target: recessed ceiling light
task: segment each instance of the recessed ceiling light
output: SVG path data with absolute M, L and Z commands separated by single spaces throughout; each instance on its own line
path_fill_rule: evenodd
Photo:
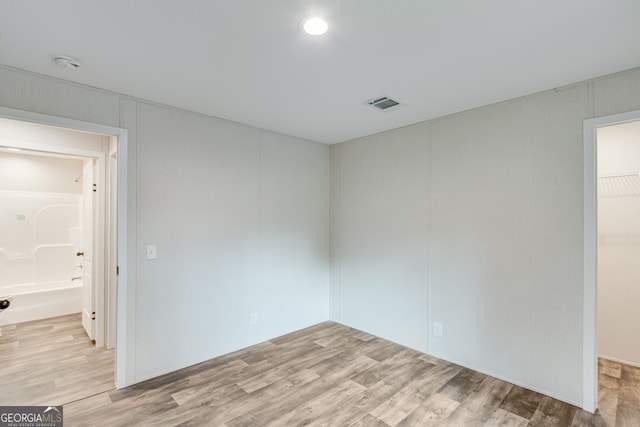
M 322 35 L 328 30 L 328 26 L 327 22 L 320 18 L 314 17 L 305 19 L 302 23 L 302 27 L 304 31 L 308 34 L 313 35 Z

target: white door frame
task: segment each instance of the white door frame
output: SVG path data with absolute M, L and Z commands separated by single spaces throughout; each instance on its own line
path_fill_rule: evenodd
M 105 280 L 108 285 L 106 291 L 105 297 L 107 302 L 108 319 L 108 323 L 105 327 L 106 336 L 105 339 L 105 344 L 107 348 L 113 348 L 116 346 L 117 308 L 117 299 L 118 271 L 112 267 L 117 265 L 117 258 L 118 250 L 117 246 L 118 238 L 117 234 L 118 228 L 117 196 L 118 192 L 117 147 L 117 138 L 111 137 L 109 143 L 109 152 L 107 166 L 109 170 L 108 195 L 109 199 L 107 200 L 108 220 L 106 224 L 107 230 L 107 264 L 111 267 L 106 272 Z
M 117 138 L 118 164 L 117 178 L 119 185 L 117 198 L 118 230 L 117 264 L 119 271 L 117 282 L 117 300 L 116 304 L 117 322 L 115 381 L 116 387 L 121 388 L 134 383 L 134 378 L 127 378 L 127 356 L 132 349 L 127 349 L 127 275 L 127 161 L 128 133 L 126 129 L 20 110 L 0 106 L 0 117 L 16 120 L 111 136 Z M 101 188 L 105 189 L 105 161 L 106 153 L 72 148 L 64 148 L 65 154 L 96 158 L 100 165 L 98 173 L 98 181 L 102 181 Z M 60 151 L 44 144 L 21 141 L 15 146 L 26 149 L 49 152 Z M 104 309 L 101 324 L 96 325 L 104 341 L 105 335 Z M 105 260 L 104 245 L 100 245 L 96 256 Z M 103 277 L 100 282 L 104 283 L 104 267 L 96 272 Z M 104 205 L 100 210 L 104 216 Z M 103 286 L 101 295 L 105 295 Z M 100 235 L 104 236 L 104 229 Z
M 583 409 L 593 413 L 597 409 L 598 397 L 598 377 L 597 304 L 597 251 L 598 247 L 597 220 L 597 128 L 636 121 L 640 121 L 640 110 L 585 120 L 583 128 L 584 167 L 583 171 L 584 183 L 584 274 L 583 315 Z
M 99 220 L 100 212 L 104 210 L 104 204 L 103 183 L 100 182 L 100 174 L 103 164 L 101 152 L 94 152 L 99 157 L 83 157 L 83 176 L 82 181 L 83 192 L 82 215 L 82 245 L 80 249 L 83 253 L 82 260 L 82 324 L 90 339 L 94 340 L 97 347 L 102 347 L 104 343 L 103 337 L 99 334 L 104 314 L 101 306 L 104 302 L 99 296 L 100 290 L 104 290 L 104 283 L 100 273 L 104 271 L 105 261 L 100 254 L 102 240 L 98 237 L 103 235 L 104 227 L 103 222 Z M 50 151 L 61 154 L 71 154 L 65 149 L 54 145 Z M 87 302 L 87 289 L 90 289 L 90 298 Z

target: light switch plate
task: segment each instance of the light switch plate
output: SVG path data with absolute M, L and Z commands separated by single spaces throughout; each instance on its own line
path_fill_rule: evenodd
M 146 256 L 147 260 L 152 260 L 157 258 L 157 246 L 155 245 L 147 245 L 146 250 Z

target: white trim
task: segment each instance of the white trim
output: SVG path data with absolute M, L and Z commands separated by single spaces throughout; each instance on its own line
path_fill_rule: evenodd
M 34 123 L 49 125 L 56 127 L 114 136 L 119 138 L 122 134 L 126 134 L 128 130 L 120 128 L 94 123 L 48 115 L 5 107 L 0 106 L 0 117 Z
M 39 152 L 54 155 L 58 154 L 68 156 L 88 158 L 98 159 L 102 155 L 103 157 L 105 153 L 93 150 L 86 150 L 69 147 L 63 147 L 53 146 L 50 144 L 43 144 L 31 141 L 17 140 L 12 140 L 0 139 L 0 145 L 8 145 L 25 150 Z M 6 117 L 1 114 L 0 117 Z
M 118 188 L 117 181 L 118 176 L 117 163 L 117 138 L 110 137 L 109 147 L 108 168 L 109 172 L 108 193 L 109 198 L 107 201 L 108 216 L 107 233 L 107 254 L 108 260 L 107 264 L 106 279 L 107 286 L 105 298 L 108 303 L 106 308 L 109 314 L 107 317 L 109 321 L 106 327 L 106 344 L 107 348 L 116 348 L 117 304 L 117 267 L 118 263 L 117 256 L 118 229 L 117 224 L 118 215 L 117 206 L 117 192 Z
M 106 317 L 108 314 L 105 309 L 107 302 L 105 299 L 105 274 L 106 262 L 105 245 L 100 243 L 104 243 L 106 236 L 106 228 L 105 219 L 107 190 L 106 181 L 106 153 L 101 152 L 96 161 L 95 175 L 94 179 L 97 185 L 96 210 L 94 213 L 94 235 L 93 244 L 95 257 L 94 261 L 96 266 L 95 271 L 95 294 L 93 298 L 95 302 L 96 318 L 96 323 L 95 338 L 97 347 L 105 347 L 105 337 Z
M 118 157 L 118 180 L 119 184 L 118 199 L 118 264 L 120 272 L 118 279 L 117 306 L 117 324 L 115 382 L 117 389 L 135 383 L 135 378 L 127 378 L 127 371 L 126 367 L 128 355 L 133 352 L 134 348 L 127 349 L 127 330 L 136 327 L 133 323 L 135 317 L 127 318 L 127 175 L 127 161 L 128 133 L 126 129 L 37 113 L 4 107 L 0 107 L 0 117 L 34 123 L 117 137 Z M 101 158 L 104 165 L 105 152 L 98 155 L 94 151 L 65 148 L 63 153 L 85 157 Z M 52 151 L 51 146 L 29 142 L 20 142 L 21 148 L 48 152 Z M 130 311 L 134 311 L 135 307 L 131 307 Z M 99 175 L 104 175 L 104 169 Z
M 117 164 L 118 174 L 117 181 L 118 185 L 117 198 L 118 223 L 117 238 L 117 253 L 119 273 L 117 280 L 117 305 L 116 310 L 117 314 L 116 325 L 116 363 L 115 380 L 117 388 L 122 388 L 135 383 L 135 369 L 131 369 L 131 377 L 127 376 L 127 364 L 130 359 L 133 364 L 135 347 L 127 348 L 127 330 L 135 330 L 135 304 L 129 308 L 127 299 L 128 291 L 127 244 L 128 240 L 127 217 L 128 178 L 127 174 L 128 162 L 128 134 L 126 130 L 120 129 L 121 133 L 117 137 L 118 160 Z M 131 317 L 126 316 L 130 310 Z
M 597 313 L 597 175 L 596 141 L 598 128 L 640 120 L 640 110 L 585 120 L 583 127 L 583 139 L 584 161 L 583 177 L 584 189 L 584 269 L 583 322 L 583 409 L 592 413 L 596 412 L 598 399 L 598 372 Z

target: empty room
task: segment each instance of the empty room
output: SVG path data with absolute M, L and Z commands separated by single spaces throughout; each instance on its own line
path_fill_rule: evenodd
M 0 424 L 39 416 L 61 425 L 362 426 L 640 426 L 640 329 L 636 312 L 640 295 L 635 255 L 640 247 L 636 214 L 640 171 L 640 3 L 636 0 L 542 2 L 397 0 L 151 1 L 0 1 Z

